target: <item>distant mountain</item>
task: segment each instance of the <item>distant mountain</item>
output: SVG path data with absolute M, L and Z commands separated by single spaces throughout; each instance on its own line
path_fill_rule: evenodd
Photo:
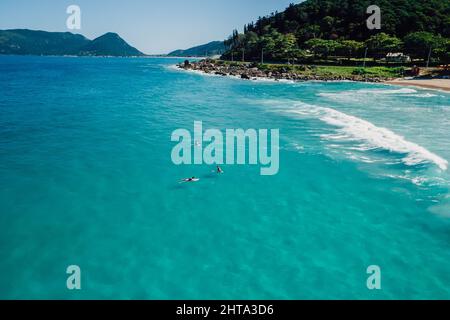
M 184 50 L 177 50 L 169 53 L 168 56 L 206 56 L 219 55 L 223 54 L 226 50 L 226 48 L 223 41 L 214 41 L 209 43 Z
M 144 54 L 135 48 L 127 44 L 120 36 L 115 33 L 108 33 L 93 40 L 90 40 L 81 35 L 75 34 L 68 32 L 52 32 L 38 31 L 23 29 L 15 29 L 13 30 L 0 30 L 0 54 L 35 55 L 67 55 L 90 56 L 140 56 Z
M 114 33 L 107 33 L 91 41 L 80 49 L 80 55 L 87 55 L 102 56 L 106 55 L 113 56 L 139 56 L 144 54 L 132 46 L 131 46 L 121 38 L 118 34 Z
M 91 41 L 81 35 L 72 34 L 68 32 L 62 33 L 29 30 L 25 29 L 17 29 L 15 30 L 0 30 L 0 54 L 44 55 L 73 55 L 77 54 L 80 48 L 88 44 Z

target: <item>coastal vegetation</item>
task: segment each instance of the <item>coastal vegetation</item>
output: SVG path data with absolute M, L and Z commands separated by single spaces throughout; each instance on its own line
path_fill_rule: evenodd
M 430 64 L 450 63 L 450 1 L 432 0 L 379 0 L 375 1 L 359 0 L 308 0 L 298 4 L 291 4 L 284 12 L 276 12 L 245 25 L 243 33 L 234 30 L 232 35 L 224 42 L 228 49 L 223 55 L 222 59 L 234 61 L 247 61 L 297 63 L 322 63 L 340 65 L 379 65 L 394 61 L 398 64 L 414 63 L 419 64 Z M 371 5 L 378 5 L 381 9 L 382 25 L 380 30 L 369 30 L 366 25 L 366 8 Z M 399 53 L 390 62 L 386 55 L 393 53 Z
M 267 63 L 262 64 L 255 62 L 242 62 L 207 59 L 196 62 L 186 61 L 178 66 L 187 70 L 200 71 L 209 74 L 224 76 L 232 76 L 239 77 L 243 79 L 256 79 L 293 80 L 297 81 L 316 80 L 322 80 L 324 81 L 335 80 L 366 81 L 375 82 L 379 82 L 404 76 L 408 70 L 403 67 L 371 66 L 365 68 L 352 66 L 314 65 L 302 65 Z

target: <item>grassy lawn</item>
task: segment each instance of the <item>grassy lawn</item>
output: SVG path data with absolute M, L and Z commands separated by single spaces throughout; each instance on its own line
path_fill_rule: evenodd
M 379 77 L 386 78 L 397 77 L 402 76 L 404 68 L 392 67 L 368 67 L 364 68 L 360 67 L 334 66 L 318 66 L 315 68 L 309 69 L 301 73 L 322 76 L 343 76 L 362 75 L 366 75 L 369 77 Z
M 303 75 L 325 77 L 336 77 L 340 76 L 345 77 L 350 77 L 356 75 L 360 75 L 370 77 L 390 78 L 402 76 L 405 68 L 399 67 L 374 66 L 365 68 L 352 66 L 342 66 L 304 65 L 272 64 L 266 63 L 264 64 L 257 64 L 258 69 L 265 71 L 278 72 L 294 72 Z M 236 65 L 236 66 L 244 64 L 243 62 L 218 61 L 219 64 Z

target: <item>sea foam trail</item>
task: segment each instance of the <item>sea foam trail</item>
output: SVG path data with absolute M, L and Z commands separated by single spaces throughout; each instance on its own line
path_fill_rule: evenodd
M 303 115 L 308 115 L 313 116 L 328 124 L 339 128 L 337 134 L 323 136 L 323 138 L 347 141 L 363 141 L 366 149 L 382 149 L 406 155 L 402 160 L 405 164 L 410 166 L 430 162 L 435 164 L 442 170 L 447 170 L 448 162 L 444 159 L 415 143 L 408 141 L 403 137 L 386 128 L 376 126 L 370 122 L 351 115 L 346 114 L 331 108 L 312 105 L 301 103 L 296 103 L 295 108 L 288 110 L 288 112 Z
M 381 95 L 383 96 L 396 95 L 407 96 L 422 97 L 426 98 L 427 97 L 432 97 L 436 95 L 430 94 L 420 94 L 417 90 L 409 88 L 401 88 L 399 89 L 367 89 L 353 90 L 334 92 L 325 92 L 319 93 L 316 95 L 323 97 L 336 100 L 348 100 L 357 99 L 355 100 L 365 99 L 366 95 L 377 96 Z

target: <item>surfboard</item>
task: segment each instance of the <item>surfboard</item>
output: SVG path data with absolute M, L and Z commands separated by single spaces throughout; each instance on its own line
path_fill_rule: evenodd
M 178 182 L 181 183 L 196 182 L 197 182 L 201 179 L 197 178 L 194 178 L 196 179 L 189 180 L 185 180 Z

